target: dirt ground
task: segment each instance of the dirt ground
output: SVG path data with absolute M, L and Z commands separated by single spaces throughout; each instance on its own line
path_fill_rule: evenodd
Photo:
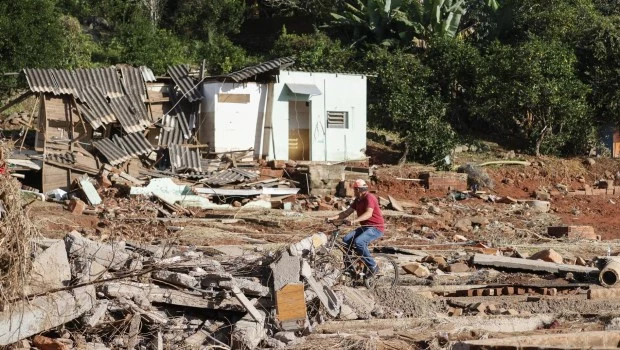
M 483 167 L 494 186 L 480 189 L 484 194 L 517 199 L 532 199 L 536 191 L 544 191 L 550 194 L 551 209 L 549 213 L 538 213 L 520 204 L 493 203 L 482 198 L 452 199 L 446 191 L 427 190 L 417 182 L 401 179 L 417 179 L 420 173 L 430 168 L 422 166 L 376 166 L 371 189 L 379 196 L 396 198 L 405 208 L 405 213 L 386 209 L 387 234 L 374 247 L 395 247 L 419 251 L 432 256 L 442 256 L 449 262 L 462 261 L 481 248 L 498 250 L 503 253 L 529 255 L 544 248 L 552 248 L 562 255 L 566 263 L 573 263 L 579 257 L 590 263 L 597 256 L 620 252 L 620 196 L 568 196 L 557 190 L 559 184 L 575 190 L 604 178 L 612 182 L 620 168 L 620 161 L 609 159 L 596 159 L 592 166 L 581 159 L 561 159 L 522 157 L 533 165 L 497 165 Z M 193 245 L 198 249 L 221 246 L 238 246 L 249 251 L 263 251 L 292 243 L 319 231 L 328 232 L 331 228 L 323 219 L 336 213 L 332 211 L 235 210 L 198 212 L 194 217 L 161 219 L 146 200 L 120 198 L 113 193 L 106 195 L 104 213 L 75 215 L 58 203 L 33 203 L 28 208 L 30 217 L 36 222 L 42 235 L 49 238 L 62 238 L 68 231 L 77 230 L 90 238 L 104 241 L 121 239 L 133 243 Z M 377 305 L 372 320 L 391 320 L 396 325 L 406 319 L 448 317 L 451 305 L 469 305 L 485 301 L 502 310 L 515 309 L 518 316 L 555 314 L 555 323 L 544 325 L 538 332 L 568 332 L 605 329 L 614 317 L 620 316 L 620 301 L 593 301 L 586 298 L 587 288 L 572 287 L 569 294 L 536 298 L 529 295 L 470 297 L 450 297 L 435 293 L 430 298 L 421 296 L 420 292 L 439 286 L 470 285 L 533 285 L 550 284 L 561 286 L 577 283 L 597 285 L 596 279 L 571 280 L 572 276 L 561 276 L 527 273 L 492 273 L 472 266 L 468 273 L 450 280 L 437 277 L 440 271 L 432 270 L 433 276 L 426 278 L 405 277 L 406 285 L 396 290 L 377 289 L 372 296 Z M 482 331 L 437 332 L 433 326 L 426 325 L 398 331 L 377 327 L 372 331 L 360 334 L 358 321 L 338 320 L 339 332 L 322 331 L 311 335 L 288 348 L 309 349 L 328 348 L 393 349 L 446 348 L 450 342 L 467 339 L 501 338 L 511 334 Z M 591 225 L 603 241 L 572 241 L 547 237 L 545 228 L 556 225 Z M 477 154 L 461 154 L 454 160 L 460 164 L 482 161 Z M 381 165 L 382 153 L 375 150 L 372 160 Z M 398 152 L 392 152 L 386 160 L 393 163 Z M 455 241 L 455 235 L 464 236 L 468 241 Z M 463 218 L 469 220 L 469 226 L 458 225 Z M 463 321 L 476 314 L 464 314 Z

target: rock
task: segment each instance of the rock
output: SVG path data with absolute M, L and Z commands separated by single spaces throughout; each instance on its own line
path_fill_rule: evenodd
M 504 178 L 503 180 L 502 178 L 502 183 L 510 185 L 514 184 L 515 181 L 513 179 L 509 178 Z
M 263 322 L 258 322 L 252 318 L 251 314 L 247 314 L 235 324 L 231 335 L 232 347 L 234 349 L 255 349 L 267 335 L 264 325 L 264 319 L 265 315 L 264 312 L 259 310 L 259 312 L 263 318 Z
M 286 344 L 287 345 L 294 343 L 299 339 L 297 338 L 299 337 L 295 336 L 295 333 L 291 331 L 286 331 L 288 332 L 279 332 L 274 334 L 273 338 L 282 342 Z
M 587 164 L 591 165 L 591 166 L 595 164 L 596 162 L 595 160 L 591 158 L 587 158 L 586 161 Z
M 454 263 L 448 265 L 448 271 L 454 273 L 466 272 L 470 271 L 470 269 L 468 265 L 464 263 Z
M 33 339 L 33 345 L 37 348 L 41 350 L 68 350 L 69 348 L 67 345 L 54 339 L 40 335 L 36 335 Z
M 417 277 L 421 278 L 425 278 L 429 276 L 430 275 L 430 271 L 424 265 L 417 263 L 413 262 L 406 265 L 401 266 L 407 273 L 415 275 Z
M 461 235 L 454 235 L 452 238 L 453 241 L 456 242 L 465 242 L 469 241 L 469 239 Z
M 539 200 L 547 201 L 551 200 L 551 196 L 548 192 L 544 191 L 535 191 L 535 198 Z
M 471 223 L 472 226 L 478 226 L 483 227 L 489 224 L 489 219 L 484 217 L 478 216 L 474 216 L 469 219 Z
M 540 251 L 532 255 L 529 259 L 534 260 L 539 260 L 556 263 L 559 264 L 563 263 L 563 260 L 561 255 L 552 249 L 547 249 Z
M 69 202 L 69 211 L 70 211 L 75 215 L 81 215 L 86 208 L 86 204 L 82 201 L 81 200 L 76 198 L 72 198 Z
M 431 213 L 437 215 L 441 213 L 441 209 L 438 207 L 434 205 L 429 205 L 428 209 L 429 213 Z
M 341 307 L 340 313 L 338 317 L 343 320 L 355 320 L 359 319 L 357 314 L 353 309 L 353 308 L 346 304 L 342 304 Z
M 462 232 L 471 232 L 472 230 L 472 223 L 470 219 L 466 218 L 462 219 L 460 219 L 454 224 L 454 228 Z
M 575 261 L 575 264 L 581 266 L 587 266 L 587 264 L 585 260 L 581 257 L 577 257 Z
M 450 316 L 461 316 L 463 313 L 463 309 L 459 308 L 457 308 L 451 307 L 450 309 L 449 307 L 448 314 Z

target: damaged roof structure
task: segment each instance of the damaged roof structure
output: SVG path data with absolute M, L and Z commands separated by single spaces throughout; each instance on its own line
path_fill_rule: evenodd
M 38 125 L 29 125 L 37 129 L 34 150 L 16 150 L 13 155 L 14 163 L 19 163 L 20 170 L 41 171 L 41 190 L 45 192 L 58 188 L 68 188 L 73 181 L 84 174 L 96 174 L 104 163 L 124 169 L 135 176 L 145 173 L 161 172 L 171 176 L 187 177 L 190 172 L 193 178 L 206 178 L 219 168 L 220 160 L 208 160 L 204 155 L 209 153 L 209 144 L 198 144 L 201 102 L 204 98 L 200 86 L 204 79 L 185 65 L 170 66 L 165 77 L 156 77 L 149 68 L 125 66 L 73 70 L 28 68 L 23 71 L 29 87 L 27 94 L 37 95 Z M 294 64 L 292 57 L 270 61 L 223 76 L 210 78 L 216 80 L 222 78 L 239 82 L 259 76 L 277 76 L 280 68 Z

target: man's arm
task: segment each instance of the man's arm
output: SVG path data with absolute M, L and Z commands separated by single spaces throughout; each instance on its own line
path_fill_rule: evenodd
M 351 207 L 350 207 L 343 211 L 338 214 L 338 215 L 331 217 L 327 218 L 328 221 L 341 220 L 351 215 L 355 210 Z
M 355 219 L 350 221 L 351 224 L 358 222 L 361 222 L 367 220 L 371 218 L 373 213 L 373 208 L 369 207 L 361 216 L 359 216 Z

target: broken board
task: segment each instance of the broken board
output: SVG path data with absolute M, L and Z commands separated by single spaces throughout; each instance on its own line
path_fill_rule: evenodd
M 304 283 L 289 283 L 280 290 L 276 292 L 276 302 L 277 318 L 281 323 L 284 330 L 295 330 L 303 328 L 306 317 L 306 309 L 304 289 Z

